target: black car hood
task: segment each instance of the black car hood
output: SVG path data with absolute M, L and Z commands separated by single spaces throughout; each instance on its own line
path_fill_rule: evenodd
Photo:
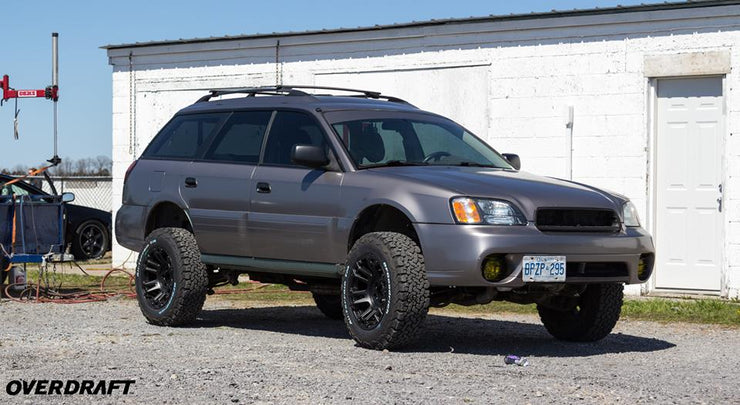
M 66 204 L 66 212 L 68 221 L 70 224 L 79 225 L 80 223 L 90 219 L 96 219 L 103 223 L 110 229 L 111 225 L 112 213 L 93 208 L 71 204 Z

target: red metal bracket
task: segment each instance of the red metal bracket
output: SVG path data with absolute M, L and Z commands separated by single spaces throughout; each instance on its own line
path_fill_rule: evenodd
M 3 101 L 13 98 L 40 98 L 42 97 L 54 101 L 58 101 L 58 86 L 49 86 L 41 90 L 18 90 L 10 88 L 8 75 L 4 75 L 0 81 L 3 93 L 2 98 Z

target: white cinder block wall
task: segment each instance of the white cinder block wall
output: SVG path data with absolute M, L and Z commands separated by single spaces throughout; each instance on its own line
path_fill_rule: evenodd
M 556 14 L 526 18 L 487 19 L 336 32 L 258 36 L 230 39 L 113 46 L 107 49 L 113 69 L 113 212 L 120 206 L 123 177 L 126 169 L 171 115 L 213 88 L 246 87 L 277 84 L 309 84 L 377 90 L 403 98 L 421 108 L 449 116 L 480 135 L 500 151 L 520 154 L 524 170 L 548 176 L 568 178 L 568 108 L 573 107 L 573 179 L 624 194 L 634 201 L 647 228 L 652 228 L 652 155 L 651 77 L 646 76 L 645 59 L 653 56 L 716 52 L 729 54 L 732 67 L 725 80 L 727 132 L 725 138 L 724 174 L 725 198 L 724 255 L 722 296 L 740 296 L 740 72 L 740 5 L 725 6 L 593 14 Z M 135 266 L 135 255 L 114 244 L 114 265 Z M 706 74 L 689 65 L 672 67 L 682 74 Z M 277 41 L 279 45 L 279 63 L 275 63 Z M 640 287 L 631 286 L 630 293 L 640 293 Z M 641 292 L 652 289 L 650 282 Z

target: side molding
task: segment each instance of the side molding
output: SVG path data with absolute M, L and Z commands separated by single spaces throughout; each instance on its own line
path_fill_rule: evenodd
M 339 279 L 341 276 L 342 266 L 331 263 L 321 263 L 279 260 L 217 255 L 208 255 L 204 254 L 200 257 L 203 263 L 213 265 L 225 267 L 231 269 L 248 271 L 263 272 L 268 271 L 274 273 L 318 277 Z

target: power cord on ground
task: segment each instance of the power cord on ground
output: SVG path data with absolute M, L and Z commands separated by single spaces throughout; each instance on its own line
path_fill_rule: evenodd
M 38 283 L 32 283 L 26 282 L 23 291 L 15 291 L 14 287 L 20 284 L 15 283 L 6 285 L 4 290 L 5 296 L 12 301 L 22 303 L 48 303 L 75 304 L 105 301 L 114 297 L 136 298 L 135 283 L 135 276 L 123 267 L 129 260 L 134 252 L 130 252 L 126 259 L 119 265 L 112 268 L 105 273 L 97 291 L 79 291 L 64 293 L 62 287 L 61 277 L 57 278 L 57 263 L 45 263 L 39 266 Z M 256 285 L 252 288 L 230 289 L 216 290 L 214 294 L 221 295 L 251 293 L 269 293 L 273 291 L 259 291 L 270 285 L 249 279 L 248 283 Z M 105 287 L 110 277 L 117 273 L 122 273 L 129 278 L 127 289 L 113 289 Z M 75 265 L 85 276 L 92 277 L 78 262 L 72 261 L 69 265 Z M 88 286 L 65 286 L 71 290 L 80 290 Z M 305 291 L 287 291 L 293 293 L 305 293 Z M 51 266 L 51 270 L 47 267 Z

